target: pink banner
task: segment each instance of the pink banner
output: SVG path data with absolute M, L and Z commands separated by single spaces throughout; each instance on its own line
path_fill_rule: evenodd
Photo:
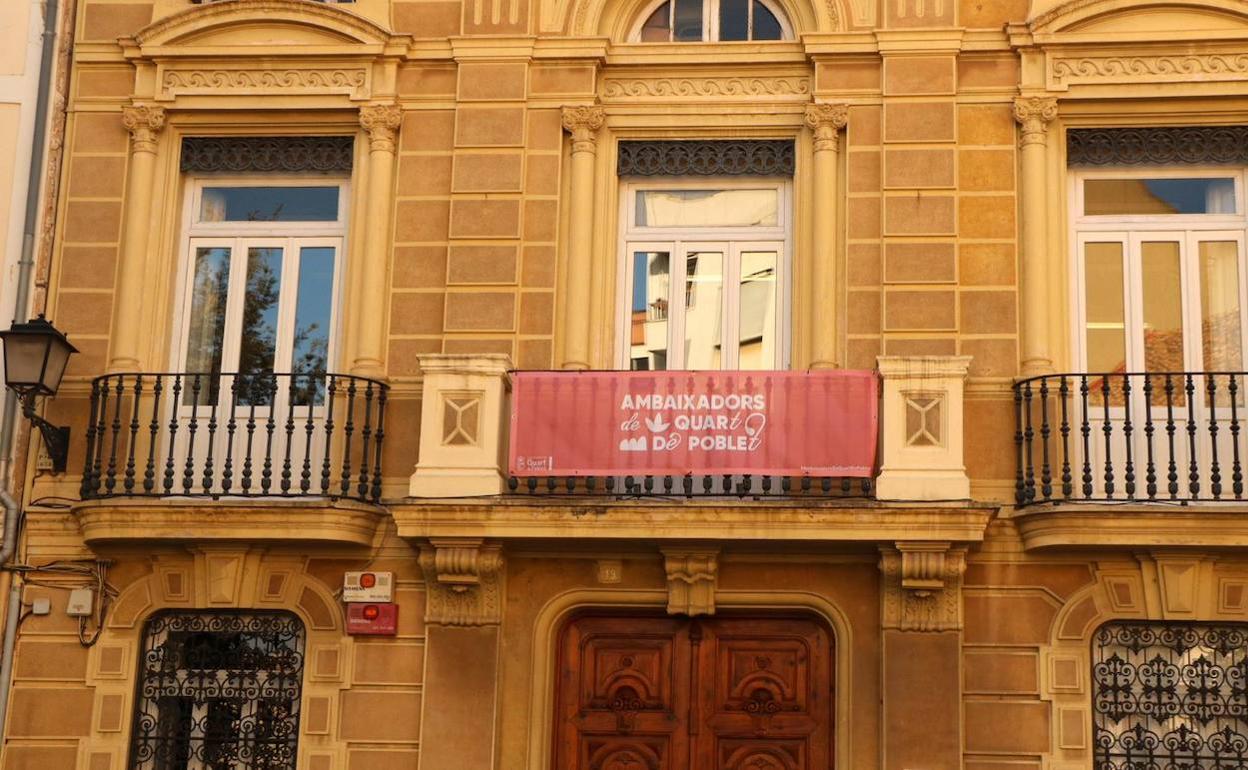
M 878 386 L 875 372 L 838 370 L 806 372 L 702 371 L 645 372 L 607 371 L 577 372 L 520 371 L 513 374 L 510 460 L 511 476 L 568 476 L 734 474 L 852 477 L 870 477 L 875 466 L 878 419 Z

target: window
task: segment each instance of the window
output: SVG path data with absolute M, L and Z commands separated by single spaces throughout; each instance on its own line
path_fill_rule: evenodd
M 1097 630 L 1092 643 L 1094 766 L 1102 770 L 1142 770 L 1146 768 L 1200 768 L 1204 770 L 1227 770 L 1248 766 L 1248 625 L 1240 624 L 1131 623 L 1110 623 Z
M 791 39 L 792 35 L 779 9 L 764 0 L 664 0 L 642 14 L 643 20 L 631 38 L 636 42 L 756 41 Z
M 209 180 L 192 185 L 181 325 L 177 347 L 181 359 L 176 369 L 193 373 L 324 373 L 334 364 L 336 312 L 345 221 L 346 183 L 322 180 Z M 267 388 L 244 382 L 241 405 L 267 405 Z M 208 406 L 221 395 L 218 386 L 200 390 L 197 403 Z M 316 396 L 305 388 L 296 397 L 301 404 Z
M 170 612 L 158 613 L 145 626 L 139 669 L 129 769 L 134 770 L 294 770 L 296 765 L 305 635 L 302 623 L 290 613 Z
M 729 180 L 714 177 L 696 180 L 670 179 L 624 184 L 625 228 L 623 243 L 623 330 L 621 364 L 635 370 L 694 369 L 783 369 L 786 364 L 787 323 L 788 183 L 768 180 Z

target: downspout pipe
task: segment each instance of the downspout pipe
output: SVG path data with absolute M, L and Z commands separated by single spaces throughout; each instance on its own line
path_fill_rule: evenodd
M 34 137 L 28 174 L 22 247 L 17 273 L 13 321 L 18 322 L 27 320 L 35 262 L 34 258 L 46 140 L 59 11 L 58 0 L 44 0 L 42 41 L 34 119 Z M 0 568 L 8 566 L 16 555 L 20 514 L 20 506 L 11 491 L 13 445 L 19 398 L 6 387 L 0 419 L 0 503 L 3 507 L 3 541 L 0 545 Z M 21 586 L 15 575 L 11 575 L 0 655 L 0 731 L 5 727 L 9 700 L 15 644 L 21 607 Z M 0 751 L 4 745 L 0 735 Z

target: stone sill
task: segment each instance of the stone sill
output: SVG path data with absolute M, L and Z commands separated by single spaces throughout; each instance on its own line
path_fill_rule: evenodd
M 985 529 L 998 509 L 993 505 L 970 502 L 912 503 L 885 503 L 874 501 L 713 499 L 643 501 L 596 498 L 548 497 L 523 499 L 505 496 L 468 499 L 401 500 L 388 504 L 401 536 L 411 538 L 439 537 L 577 539 L 621 540 L 626 539 L 776 540 L 842 542 L 897 541 L 982 542 Z
M 386 517 L 385 508 L 358 502 L 317 497 L 292 499 L 123 498 L 125 497 L 77 502 L 70 508 L 86 543 L 92 546 L 147 540 L 179 542 L 245 541 L 364 546 L 372 545 L 379 526 Z
M 1039 504 L 1016 510 L 1009 516 L 1021 535 L 1025 551 L 1052 548 L 1161 547 L 1248 548 L 1248 504 L 1193 503 L 1186 505 L 1163 503 L 1133 504 L 1079 504 Z

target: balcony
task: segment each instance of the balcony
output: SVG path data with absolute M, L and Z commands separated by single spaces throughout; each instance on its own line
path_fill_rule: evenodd
M 892 541 L 903 540 L 977 541 L 996 506 L 972 503 L 962 458 L 962 391 L 968 359 L 940 357 L 882 358 L 877 372 L 512 372 L 506 355 L 426 355 L 421 357 L 423 383 L 420 455 L 407 500 L 388 502 L 402 536 L 419 538 L 690 539 Z M 715 394 L 764 394 L 748 408 L 694 407 L 684 400 Z M 713 426 L 695 424 L 694 414 L 717 420 Z
M 377 381 L 342 374 L 208 373 L 119 373 L 98 377 L 92 382 L 80 503 L 73 508 L 88 541 L 149 538 L 176 539 L 276 537 L 367 544 L 380 516 L 381 476 L 387 385 Z M 274 518 L 274 527 L 262 527 L 265 517 Z
M 1029 548 L 1059 545 L 1161 545 L 1223 546 L 1248 545 L 1248 524 L 1245 519 L 1244 448 L 1241 441 L 1248 374 L 1241 372 L 1059 373 L 1022 380 L 1015 384 L 1017 466 L 1015 489 L 1018 523 Z

